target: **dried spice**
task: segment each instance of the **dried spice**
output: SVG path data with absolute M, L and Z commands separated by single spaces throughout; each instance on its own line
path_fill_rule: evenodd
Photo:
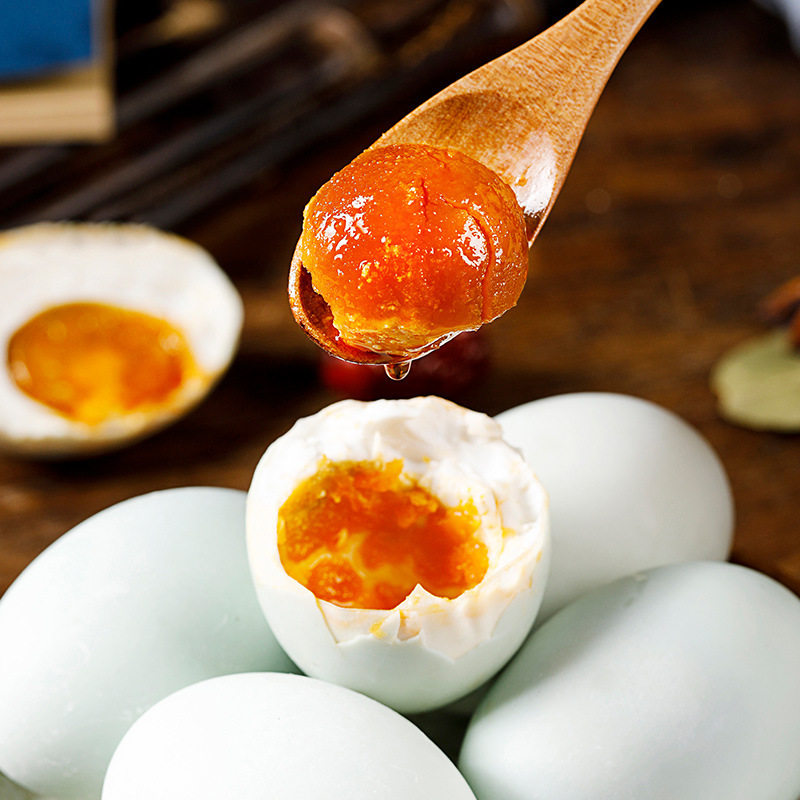
M 767 323 L 780 326 L 769 332 L 752 338 L 736 346 L 722 356 L 713 369 L 710 380 L 711 387 L 717 396 L 719 413 L 730 422 L 753 429 L 786 432 L 800 431 L 800 276 L 780 286 L 766 297 L 759 308 Z

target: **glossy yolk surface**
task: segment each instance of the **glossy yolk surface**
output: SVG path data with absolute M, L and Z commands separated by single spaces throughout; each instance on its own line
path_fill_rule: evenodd
M 88 424 L 96 424 L 112 417 L 164 404 L 189 376 L 198 375 L 199 371 L 183 334 L 165 321 L 142 313 L 96 303 L 70 303 L 49 308 L 31 319 L 15 332 L 9 341 L 7 359 L 12 379 L 23 392 L 68 418 Z
M 315 289 L 330 306 L 335 326 L 346 343 L 365 349 L 389 353 L 408 353 L 453 332 L 478 328 L 515 304 L 527 276 L 527 241 L 523 215 L 512 190 L 491 170 L 460 152 L 420 145 L 401 145 L 366 151 L 324 185 L 307 206 L 301 243 L 302 261 Z
M 279 511 L 278 548 L 285 571 L 321 599 L 350 608 L 393 609 L 419 584 L 435 596 L 453 598 L 479 583 L 488 568 L 487 548 L 475 535 L 480 523 L 474 508 L 448 509 L 426 489 L 402 476 L 402 461 L 386 464 L 367 462 L 326 463 L 315 475 L 300 483 Z

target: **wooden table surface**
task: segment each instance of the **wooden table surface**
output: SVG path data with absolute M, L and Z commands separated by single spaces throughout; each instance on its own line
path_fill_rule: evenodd
M 493 414 L 530 400 L 564 392 L 596 390 L 634 394 L 674 410 L 703 433 L 718 452 L 730 476 L 737 508 L 734 560 L 764 571 L 800 594 L 800 436 L 748 431 L 720 420 L 708 384 L 709 369 L 724 350 L 763 328 L 755 310 L 760 297 L 800 271 L 800 59 L 791 50 L 782 24 L 746 0 L 705 4 L 664 1 L 625 55 L 600 100 L 563 191 L 531 255 L 531 274 L 519 305 L 486 330 L 493 348 L 490 377 L 459 398 L 464 405 Z M 292 321 L 285 294 L 286 270 L 299 231 L 303 205 L 318 186 L 421 98 L 408 96 L 275 169 L 260 173 L 220 201 L 174 227 L 210 250 L 234 281 L 245 299 L 246 317 L 240 353 L 222 383 L 198 409 L 169 429 L 126 450 L 82 461 L 43 463 L 0 457 L 0 595 L 39 552 L 81 520 L 114 503 L 148 491 L 181 485 L 216 485 L 246 489 L 261 453 L 297 419 L 337 399 L 318 379 L 316 349 Z M 6 203 L 0 227 L 14 224 L 18 216 Z

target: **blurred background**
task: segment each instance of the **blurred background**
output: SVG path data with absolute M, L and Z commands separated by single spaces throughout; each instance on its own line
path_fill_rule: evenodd
M 664 0 L 624 55 L 596 109 L 564 189 L 531 254 L 530 277 L 519 306 L 476 336 L 459 337 L 452 352 L 420 363 L 407 383 L 391 385 L 379 375 L 328 363 L 291 319 L 285 289 L 288 264 L 301 227 L 303 207 L 319 186 L 407 112 L 459 76 L 524 41 L 571 9 L 568 3 L 520 0 L 121 0 L 114 6 L 75 0 L 49 0 L 34 21 L 24 15 L 37 4 L 1 2 L 10 22 L 0 34 L 0 230 L 45 220 L 140 221 L 184 235 L 209 249 L 243 294 L 246 316 L 240 351 L 229 373 L 203 405 L 171 428 L 123 451 L 80 461 L 40 463 L 0 456 L 0 595 L 35 554 L 79 521 L 126 497 L 171 485 L 212 484 L 245 489 L 263 449 L 298 418 L 342 397 L 434 391 L 491 414 L 536 398 L 569 391 L 616 391 L 644 397 L 675 411 L 700 430 L 718 451 L 732 479 L 738 516 L 734 556 L 800 591 L 800 442 L 796 434 L 749 431 L 719 419 L 708 374 L 724 350 L 764 328 L 756 310 L 761 297 L 800 271 L 800 61 L 792 46 L 791 7 L 764 7 L 751 0 Z
M 7 145 L 0 153 L 0 213 L 5 227 L 46 219 L 133 219 L 172 229 L 187 228 L 242 190 L 260 191 L 266 203 L 276 194 L 260 181 L 279 183 L 282 175 L 322 149 L 348 141 L 340 161 L 345 163 L 380 131 L 451 81 L 527 39 L 568 12 L 573 4 L 549 0 L 122 0 L 39 0 L 7 7 L 10 22 L 0 39 L 0 141 Z M 721 90 L 742 95 L 748 88 L 733 86 L 724 61 L 735 59 L 744 71 L 766 51 L 787 58 L 789 38 L 780 20 L 736 0 L 671 1 L 659 8 L 641 37 L 662 39 L 668 68 L 659 78 L 686 87 L 680 71 L 691 43 L 702 44 L 704 64 L 691 64 L 695 83 L 705 74 Z M 674 91 L 660 98 L 659 110 L 675 115 L 684 112 Z M 645 90 L 655 75 L 640 75 L 638 87 L 629 81 L 628 91 Z M 736 32 L 755 27 L 748 41 Z

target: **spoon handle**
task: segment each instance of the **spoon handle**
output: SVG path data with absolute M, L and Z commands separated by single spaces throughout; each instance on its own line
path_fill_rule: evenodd
M 421 105 L 382 136 L 373 147 L 409 143 L 421 143 L 459 150 L 494 170 L 514 189 L 526 217 L 531 242 L 550 210 L 561 187 L 598 98 L 621 55 L 660 0 L 588 0 L 555 25 L 515 49 L 458 80 Z
M 601 92 L 622 55 L 660 0 L 587 0 L 560 21 L 531 40 L 486 66 L 487 74 L 481 76 L 479 70 L 466 77 L 477 87 L 494 73 L 492 83 L 529 105 L 535 105 L 539 110 L 538 116 L 549 132 L 557 151 L 574 152 Z

